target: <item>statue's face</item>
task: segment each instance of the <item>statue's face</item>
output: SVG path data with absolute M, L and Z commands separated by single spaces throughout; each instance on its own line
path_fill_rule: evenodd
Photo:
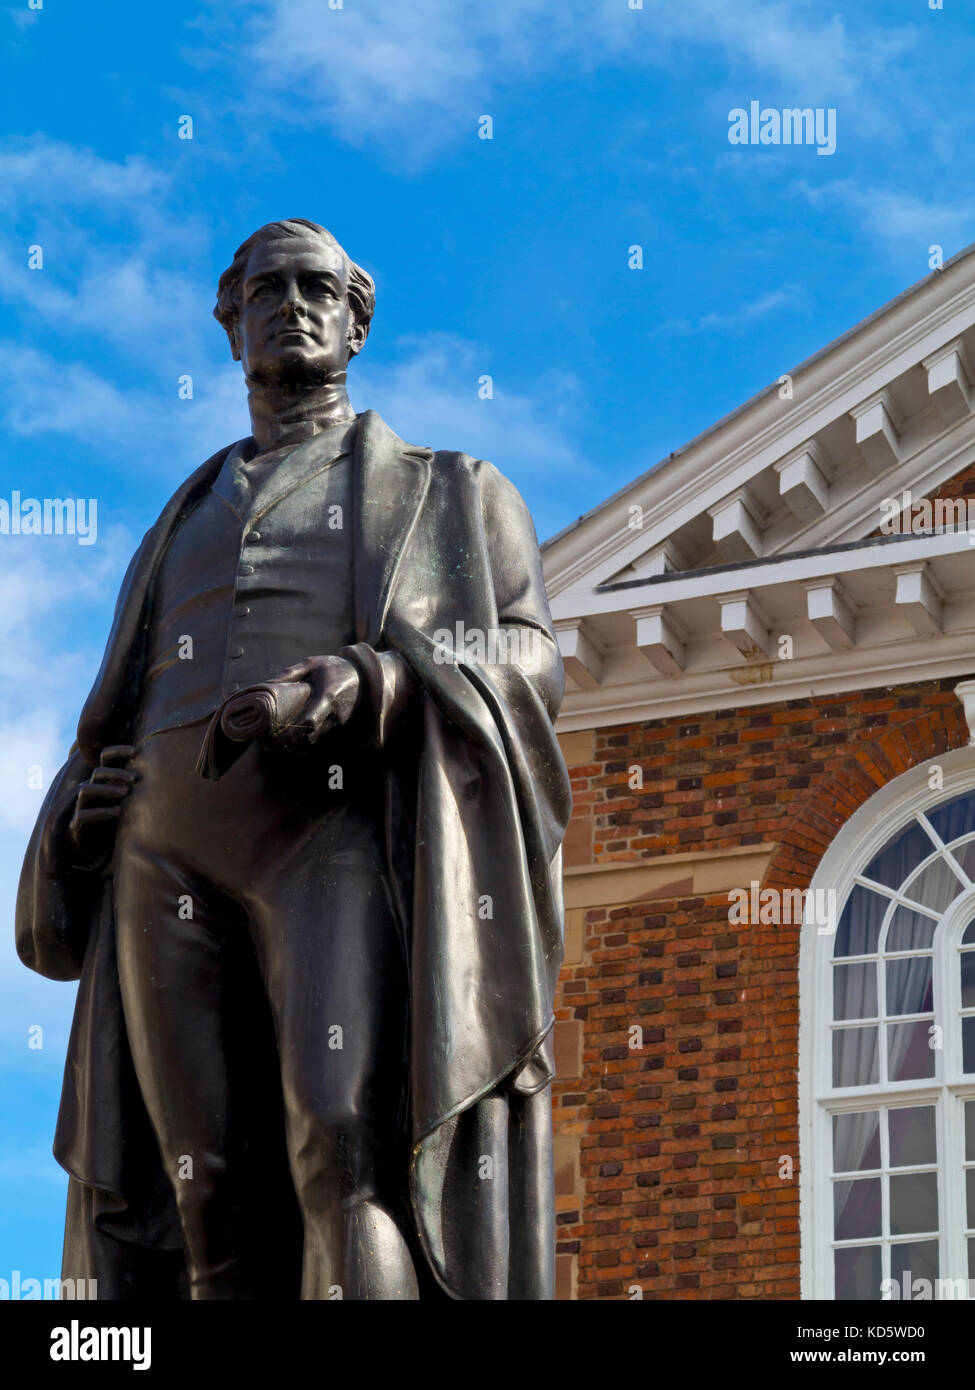
M 260 243 L 250 252 L 241 285 L 241 301 L 234 340 L 235 354 L 242 362 L 245 374 L 263 384 L 317 382 L 346 367 L 350 353 L 350 331 L 357 349 L 361 344 L 347 296 L 347 271 L 341 251 L 321 238 L 286 238 Z

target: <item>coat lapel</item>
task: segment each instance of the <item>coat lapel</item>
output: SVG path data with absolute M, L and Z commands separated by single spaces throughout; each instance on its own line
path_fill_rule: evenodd
M 227 446 L 211 457 L 185 481 L 171 498 L 135 553 L 123 580 L 102 664 L 81 714 L 77 736 L 80 749 L 90 766 L 97 766 L 102 748 L 127 738 L 132 709 L 131 668 L 137 657 L 145 631 L 145 615 L 158 565 L 176 525 L 213 482 L 232 446 Z
M 353 525 L 355 565 L 355 620 L 356 640 L 375 646 L 380 639 L 401 560 L 430 484 L 432 450 L 407 444 L 372 410 L 358 415 L 353 492 Z

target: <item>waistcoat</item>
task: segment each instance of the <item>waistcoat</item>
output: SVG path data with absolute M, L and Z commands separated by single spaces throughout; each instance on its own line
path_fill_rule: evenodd
M 355 423 L 333 426 L 301 443 L 248 458 L 248 448 L 239 445 L 228 455 L 214 484 L 178 526 L 160 566 L 152 604 L 145 675 L 141 695 L 137 738 L 207 719 L 225 698 L 246 686 L 269 679 L 308 656 L 334 653 L 354 640 L 353 578 L 350 501 Z

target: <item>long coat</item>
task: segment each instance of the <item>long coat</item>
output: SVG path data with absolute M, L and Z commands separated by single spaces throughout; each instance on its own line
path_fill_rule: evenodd
M 410 946 L 411 1205 L 416 1239 L 442 1291 L 458 1299 L 551 1299 L 554 1258 L 550 1085 L 554 987 L 562 956 L 561 844 L 571 805 L 567 774 L 553 728 L 565 681 L 544 588 L 535 530 L 521 495 L 492 465 L 468 456 L 407 445 L 372 411 L 357 418 L 352 516 L 356 643 L 350 648 L 371 702 L 373 738 L 386 766 L 387 854 L 395 898 Z M 130 742 L 135 724 L 155 575 L 178 522 L 213 482 L 228 451 L 223 449 L 183 483 L 144 538 L 125 576 L 103 662 L 79 723 L 77 743 L 47 794 L 28 848 L 17 901 L 17 947 L 23 963 L 51 979 L 80 979 L 53 1152 L 70 1175 L 63 1277 L 96 1278 L 103 1298 L 184 1297 L 185 1281 L 175 1204 L 134 1075 L 121 1004 L 115 955 L 112 869 L 93 874 L 72 866 L 67 829 L 77 789 L 108 744 Z M 395 736 L 405 688 L 410 691 L 410 739 Z

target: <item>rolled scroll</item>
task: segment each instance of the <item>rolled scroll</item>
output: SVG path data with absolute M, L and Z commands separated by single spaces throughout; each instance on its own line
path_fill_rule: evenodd
M 218 780 L 244 752 L 250 743 L 273 734 L 288 725 L 311 696 L 311 686 L 305 681 L 280 681 L 254 685 L 228 698 L 215 712 L 209 723 L 196 766 L 196 773 L 208 780 Z
M 234 742 L 249 742 L 276 732 L 287 725 L 305 704 L 311 693 L 311 687 L 305 681 L 266 683 L 250 687 L 227 700 L 223 705 L 220 722 L 223 732 Z

